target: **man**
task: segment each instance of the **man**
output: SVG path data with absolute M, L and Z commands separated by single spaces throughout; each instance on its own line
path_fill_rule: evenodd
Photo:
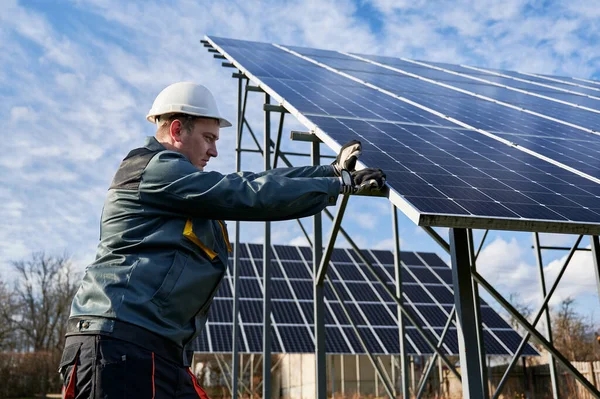
M 212 299 L 225 273 L 230 245 L 224 220 L 278 220 L 298 218 L 315 214 L 335 202 L 340 192 L 360 192 L 369 188 L 382 189 L 386 177 L 380 169 L 353 170 L 360 152 L 360 142 L 354 141 L 344 146 L 333 165 L 279 169 L 255 174 L 246 172 L 226 175 L 203 171 L 210 159 L 218 155 L 216 144 L 222 127 L 232 126 L 220 114 L 212 94 L 204 86 L 182 81 L 167 87 L 157 97 L 147 117 L 157 128 L 155 137 L 149 137 L 143 147 L 132 150 L 122 162 L 108 191 L 102 215 L 100 240 L 95 261 L 88 267 L 72 305 L 65 348 L 59 368 L 64 384 L 65 398 L 207 398 L 189 369 L 192 351 L 188 347 L 204 326 Z

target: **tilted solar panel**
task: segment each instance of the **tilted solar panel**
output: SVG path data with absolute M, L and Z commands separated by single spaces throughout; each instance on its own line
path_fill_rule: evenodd
M 379 64 L 337 52 L 211 37 L 209 42 L 254 82 L 279 102 L 334 150 L 350 139 L 359 138 L 363 143 L 362 164 L 385 169 L 390 187 L 390 200 L 419 225 L 599 234 L 600 228 L 600 137 L 591 131 L 599 125 L 600 113 L 563 103 L 579 101 L 588 108 L 599 101 L 552 87 L 553 82 L 545 87 L 462 67 L 438 63 L 421 64 L 404 60 L 368 56 Z M 500 82 L 507 86 L 514 82 L 513 91 L 496 85 Z M 409 75 L 397 71 L 392 68 L 405 70 Z M 552 97 L 556 102 L 538 96 Z
M 272 247 L 273 257 L 271 264 L 273 275 L 272 281 L 273 353 L 314 353 L 313 334 L 313 283 L 310 248 L 277 245 Z M 379 354 L 399 354 L 397 310 L 396 304 L 353 253 L 345 249 L 335 249 L 328 273 L 371 352 Z M 403 301 L 414 313 L 421 326 L 431 332 L 437 341 L 453 308 L 453 301 L 451 269 L 434 253 L 402 252 Z M 261 267 L 254 267 L 262 260 L 262 246 L 257 244 L 242 244 L 240 291 L 240 352 L 261 353 L 263 316 Z M 231 352 L 232 322 L 232 259 L 230 259 L 228 274 L 214 299 L 206 329 L 195 342 L 195 350 L 201 352 Z M 364 353 L 331 289 L 326 284 L 325 295 L 326 348 L 328 353 Z M 521 338 L 485 301 L 480 301 L 487 354 L 508 354 L 515 351 Z M 386 282 L 392 286 L 394 279 L 393 254 L 389 251 L 365 251 L 374 264 L 378 266 Z M 410 354 L 429 354 L 434 353 L 414 327 L 409 325 L 407 331 Z M 445 341 L 444 352 L 454 354 L 458 352 L 455 328 L 453 324 Z M 525 355 L 537 355 L 536 351 L 529 346 L 525 351 Z

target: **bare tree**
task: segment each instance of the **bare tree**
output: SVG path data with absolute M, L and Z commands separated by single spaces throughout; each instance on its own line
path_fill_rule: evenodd
M 0 281 L 0 350 L 5 351 L 14 349 L 16 345 L 16 341 L 15 337 L 16 327 L 13 317 L 16 313 L 17 305 L 14 294 L 9 288 L 5 282 Z
M 553 326 L 554 344 L 557 349 L 567 356 L 570 361 L 587 361 L 598 360 L 599 356 L 598 346 L 596 343 L 594 327 L 592 323 L 587 320 L 585 316 L 577 312 L 574 308 L 574 298 L 568 297 L 561 302 L 554 311 L 553 320 Z
M 13 321 L 19 332 L 26 340 L 27 349 L 35 351 L 49 351 L 58 350 L 62 347 L 66 324 L 69 314 L 71 301 L 77 289 L 78 278 L 74 273 L 72 264 L 67 255 L 57 256 L 49 256 L 41 252 L 36 252 L 31 255 L 31 259 L 11 262 L 19 276 L 15 289 L 15 293 L 18 309 Z

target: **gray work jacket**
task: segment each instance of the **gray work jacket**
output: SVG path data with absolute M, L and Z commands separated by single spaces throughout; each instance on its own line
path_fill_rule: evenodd
M 243 172 L 224 175 L 217 172 L 201 172 L 181 153 L 166 150 L 154 137 L 148 137 L 144 147 L 133 149 L 122 162 L 108 191 L 102 215 L 100 240 L 95 261 L 88 266 L 71 308 L 71 319 L 89 318 L 82 333 L 110 333 L 118 320 L 141 327 L 169 340 L 183 349 L 197 336 L 205 324 L 209 307 L 225 272 L 230 248 L 226 225 L 222 220 L 267 221 L 300 218 L 318 213 L 327 206 L 335 204 L 341 186 L 330 165 L 324 166 L 275 169 L 260 173 Z

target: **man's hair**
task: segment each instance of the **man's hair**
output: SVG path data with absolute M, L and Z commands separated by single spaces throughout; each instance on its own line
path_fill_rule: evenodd
M 168 134 L 169 127 L 174 120 L 179 120 L 181 123 L 181 129 L 189 134 L 193 128 L 193 121 L 198 118 L 196 116 L 178 113 L 174 114 L 170 114 L 157 116 L 157 134 L 160 135 Z
M 201 117 L 197 116 L 179 113 L 169 114 L 158 116 L 156 117 L 157 123 L 158 128 L 156 133 L 158 137 L 168 135 L 169 133 L 169 127 L 174 120 L 179 120 L 181 123 L 181 128 L 184 132 L 188 133 L 192 132 L 195 120 L 200 119 L 208 119 L 214 121 L 215 123 L 219 123 L 219 119 Z

